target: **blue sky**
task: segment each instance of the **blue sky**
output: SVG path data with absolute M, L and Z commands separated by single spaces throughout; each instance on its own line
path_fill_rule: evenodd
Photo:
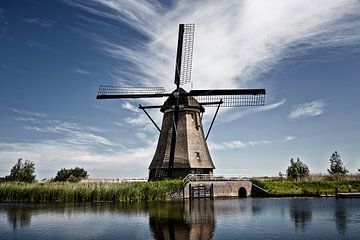
M 296 1 L 176 1 L 118 1 L 114 0 L 64 1 L 0 1 L 0 176 L 7 175 L 18 157 L 35 161 L 37 178 L 52 178 L 60 168 L 84 167 L 93 178 L 115 178 L 147 176 L 150 162 L 156 146 L 158 133 L 144 114 L 135 108 L 140 103 L 145 104 L 162 103 L 158 100 L 145 102 L 95 99 L 99 84 L 130 86 L 163 86 L 170 92 L 173 88 L 173 80 L 178 23 L 196 23 L 192 79 L 194 83 L 185 89 L 230 88 L 267 88 L 266 107 L 222 109 L 208 140 L 210 151 L 216 167 L 215 174 L 238 174 L 254 176 L 275 175 L 286 170 L 290 159 L 299 157 L 315 173 L 326 173 L 331 153 L 337 149 L 350 172 L 356 172 L 360 165 L 360 115 L 359 110 L 360 94 L 360 2 L 355 0 L 319 1 L 302 0 Z M 203 127 L 206 132 L 214 110 L 207 108 Z M 150 112 L 160 125 L 162 116 L 156 109 Z

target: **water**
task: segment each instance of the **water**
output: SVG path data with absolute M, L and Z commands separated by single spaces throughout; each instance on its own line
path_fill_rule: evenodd
M 0 239 L 260 239 L 360 239 L 360 199 L 309 198 L 300 198 L 260 199 L 248 198 L 246 199 L 209 200 L 199 200 L 179 202 L 140 204 L 118 204 L 108 203 L 86 204 L 61 204 L 57 203 L 47 204 L 0 204 Z

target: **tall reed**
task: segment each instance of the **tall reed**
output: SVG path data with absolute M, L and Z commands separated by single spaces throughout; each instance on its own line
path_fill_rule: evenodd
M 43 183 L 26 183 L 10 182 L 0 183 L 0 202 L 139 202 L 143 201 L 147 202 L 152 201 L 163 201 L 168 199 L 175 195 L 180 193 L 183 187 L 183 180 L 172 180 L 170 181 L 140 182 L 134 183 L 61 183 L 57 182 Z

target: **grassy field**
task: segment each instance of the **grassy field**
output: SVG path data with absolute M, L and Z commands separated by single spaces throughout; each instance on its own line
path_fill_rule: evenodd
M 313 180 L 295 181 L 283 179 L 278 179 L 262 180 L 256 179 L 251 181 L 259 186 L 263 188 L 272 194 L 277 195 L 314 196 L 327 195 L 335 195 L 336 191 L 335 189 L 337 188 L 339 192 L 360 192 L 360 180 L 321 180 L 315 181 Z
M 133 183 L 57 183 L 53 182 L 47 183 L 24 183 L 10 182 L 0 183 L 0 202 L 136 202 L 163 201 L 168 199 L 179 193 L 183 186 L 183 180 L 173 180 L 171 181 L 141 182 Z

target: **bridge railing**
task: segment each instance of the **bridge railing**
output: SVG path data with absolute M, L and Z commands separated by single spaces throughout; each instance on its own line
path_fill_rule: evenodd
M 249 176 L 241 175 L 221 174 L 223 175 L 204 174 L 189 174 L 183 179 L 184 183 L 187 183 L 191 181 L 230 181 L 247 180 L 250 178 Z

